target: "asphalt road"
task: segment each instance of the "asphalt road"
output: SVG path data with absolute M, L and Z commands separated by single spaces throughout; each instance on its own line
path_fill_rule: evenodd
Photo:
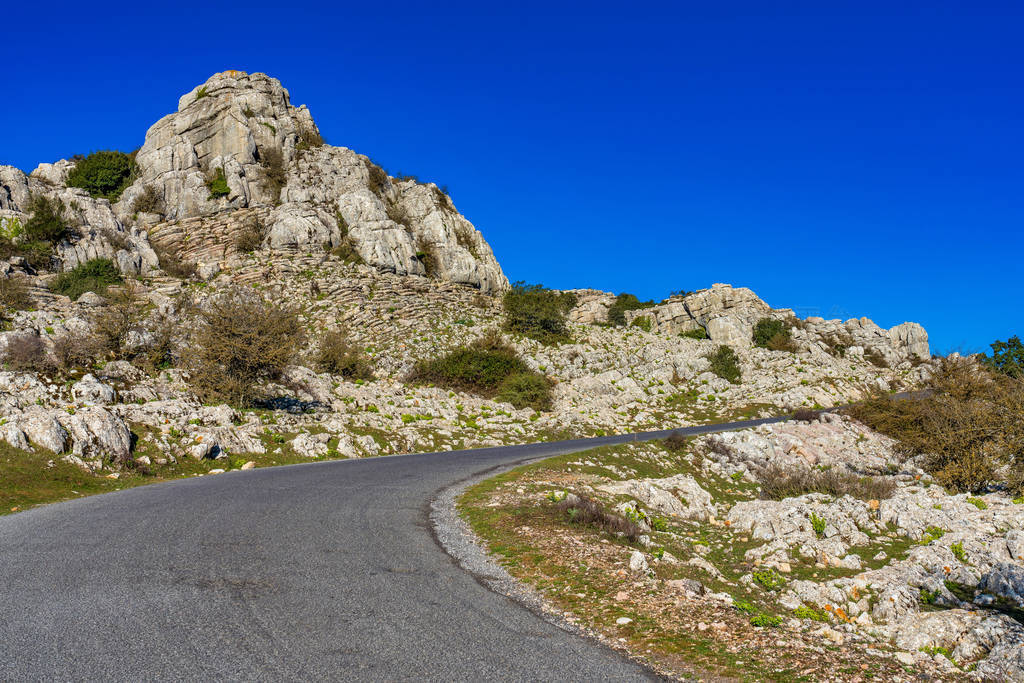
M 646 670 L 596 642 L 563 631 L 512 600 L 489 590 L 456 564 L 434 540 L 428 518 L 430 501 L 442 490 L 473 475 L 526 460 L 608 444 L 666 436 L 670 431 L 498 448 L 304 464 L 180 480 L 51 505 L 0 518 L 0 680 L 544 680 L 643 680 L 653 676 Z M 678 430 L 691 434 L 745 427 L 777 419 Z

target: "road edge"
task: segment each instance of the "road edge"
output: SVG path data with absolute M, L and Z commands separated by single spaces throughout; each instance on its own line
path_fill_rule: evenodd
M 572 621 L 569 615 L 548 602 L 540 593 L 514 577 L 496 562 L 467 522 L 458 511 L 456 501 L 465 490 L 475 484 L 527 464 L 542 460 L 555 455 L 545 455 L 495 467 L 474 474 L 438 491 L 428 503 L 428 513 L 430 532 L 436 543 L 458 567 L 470 574 L 478 583 L 529 611 L 542 620 L 572 635 L 586 639 L 606 649 L 615 656 L 620 657 L 641 668 L 654 680 L 665 681 L 678 679 L 667 677 L 648 662 L 636 656 L 623 647 L 593 631 Z

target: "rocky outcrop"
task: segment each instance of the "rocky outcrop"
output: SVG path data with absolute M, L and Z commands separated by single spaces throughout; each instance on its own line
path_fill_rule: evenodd
M 137 197 L 148 191 L 157 193 L 165 221 L 154 227 L 154 234 L 174 233 L 181 222 L 224 222 L 223 211 L 265 208 L 261 223 L 265 247 L 315 253 L 344 245 L 354 250 L 362 261 L 382 271 L 431 277 L 474 286 L 488 293 L 503 290 L 508 283 L 486 241 L 436 185 L 392 178 L 367 158 L 345 148 L 325 145 L 307 108 L 292 106 L 288 91 L 276 80 L 263 74 L 232 71 L 217 74 L 179 99 L 178 111 L 159 120 L 148 132 L 137 159 L 141 175 L 124 193 L 116 211 L 127 218 Z M 209 183 L 222 173 L 227 193 L 212 192 Z M 221 239 L 222 255 L 231 248 L 231 239 Z
M 751 347 L 755 325 L 763 318 L 777 319 L 789 323 L 796 349 L 816 355 L 853 355 L 873 358 L 877 363 L 895 367 L 905 361 L 915 362 L 930 359 L 927 333 L 919 324 L 908 322 L 885 330 L 867 318 L 853 319 L 844 322 L 816 317 L 798 320 L 791 309 L 773 309 L 749 289 L 718 283 L 710 288 L 682 296 L 674 296 L 654 307 L 624 312 L 627 324 L 631 324 L 639 318 L 647 318 L 652 332 L 668 335 L 675 335 L 703 329 L 711 341 L 741 349 Z M 574 290 L 579 300 L 570 317 L 575 323 L 606 322 L 608 309 L 615 301 L 614 295 L 594 290 Z
M 93 198 L 84 190 L 64 186 L 68 172 L 74 166 L 74 162 L 62 160 L 54 164 L 42 164 L 28 176 L 15 167 L 0 166 L 0 235 L 16 238 L 29 216 L 29 207 L 33 198 L 42 197 L 58 203 L 63 218 L 73 235 L 56 246 L 55 255 L 63 270 L 69 270 L 90 259 L 108 258 L 114 261 L 123 273 L 135 275 L 152 275 L 158 268 L 158 257 L 150 246 L 147 233 L 135 227 L 127 225 L 113 210 L 108 200 Z

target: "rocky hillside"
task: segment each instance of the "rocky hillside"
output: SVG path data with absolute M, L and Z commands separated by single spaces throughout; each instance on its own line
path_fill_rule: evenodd
M 39 196 L 61 200 L 78 235 L 58 247 L 58 257 L 65 270 L 98 256 L 114 258 L 123 272 L 145 276 L 156 274 L 161 266 L 150 242 L 197 265 L 207 278 L 234 263 L 233 234 L 255 220 L 265 247 L 317 254 L 346 245 L 352 257 L 383 272 L 426 276 L 473 286 L 487 293 L 502 291 L 508 283 L 487 242 L 436 185 L 391 177 L 366 157 L 347 149 L 325 145 L 307 108 L 294 106 L 280 82 L 265 75 L 230 71 L 217 74 L 179 99 L 178 110 L 152 125 L 135 157 L 137 177 L 115 203 L 66 186 L 75 160 L 41 165 L 28 176 L 13 167 L 0 167 L 0 229 L 10 231 L 12 224 L 25 222 L 30 198 Z
M 27 176 L 13 167 L 0 167 L 0 240 L 11 255 L 0 263 L 2 289 L 24 287 L 24 296 L 4 295 L 8 330 L 1 334 L 4 437 L 13 447 L 69 453 L 95 471 L 116 470 L 133 456 L 173 464 L 201 441 L 208 455 L 267 453 L 267 420 L 292 437 L 286 451 L 314 457 L 329 452 L 349 456 L 518 442 L 554 434 L 577 435 L 644 429 L 846 403 L 868 390 L 913 388 L 929 371 L 927 334 L 912 322 L 885 331 L 866 319 L 846 321 L 800 320 L 788 310 L 773 309 L 749 290 L 721 284 L 611 316 L 620 298 L 593 290 L 575 290 L 566 339 L 549 346 L 516 332 L 506 336 L 525 369 L 551 386 L 550 410 L 539 412 L 476 394 L 408 382 L 417 363 L 465 346 L 506 322 L 501 297 L 509 283 L 485 240 L 436 185 L 391 177 L 363 155 L 325 144 L 307 108 L 294 106 L 280 82 L 263 75 L 228 71 L 182 95 L 177 110 L 152 125 L 121 190 L 106 194 L 76 186 L 89 157 L 42 164 Z M 281 377 L 264 387 L 271 413 L 227 411 L 212 418 L 202 406 L 188 364 L 204 309 L 220 294 L 240 287 L 256 291 L 270 304 L 297 309 L 305 337 L 304 351 Z M 310 361 L 330 330 L 342 330 L 365 354 L 374 382 L 333 375 Z M 21 257 L 41 199 L 50 202 L 60 227 L 48 256 Z M 83 358 L 79 350 L 94 349 L 98 327 L 109 327 L 111 315 L 130 319 L 97 356 Z M 128 282 L 110 290 L 86 271 L 108 257 Z M 723 375 L 712 356 L 724 343 L 734 350 L 735 375 Z M 754 343 L 760 324 L 776 320 L 782 345 Z M 132 314 L 110 303 L 125 287 L 141 300 Z M 159 341 L 162 355 L 156 369 L 140 363 Z M 76 291 L 61 288 L 60 271 L 82 284 Z

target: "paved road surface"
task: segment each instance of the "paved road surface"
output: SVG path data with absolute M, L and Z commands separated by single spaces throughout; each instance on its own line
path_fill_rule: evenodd
M 455 564 L 433 539 L 428 518 L 430 502 L 440 490 L 477 473 L 534 458 L 631 440 L 667 436 L 662 432 L 487 449 L 304 464 L 174 481 L 51 505 L 0 518 L 0 680 L 310 680 L 641 680 L 652 677 L 646 670 L 597 643 L 562 631 L 512 600 L 488 590 Z M 759 420 L 680 431 L 693 434 L 775 421 Z

